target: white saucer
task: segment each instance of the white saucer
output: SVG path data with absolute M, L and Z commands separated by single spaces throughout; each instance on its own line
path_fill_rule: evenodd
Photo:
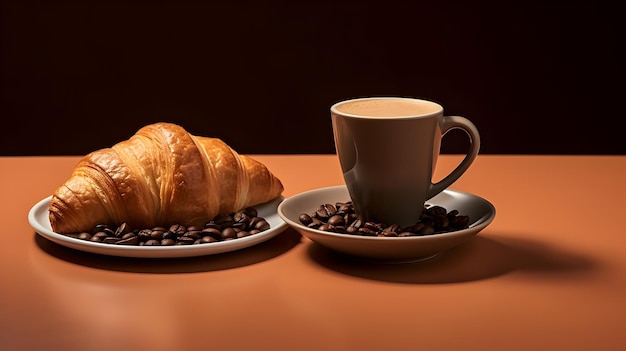
M 48 209 L 51 197 L 42 200 L 32 207 L 28 215 L 29 222 L 38 234 L 58 244 L 74 249 L 93 253 L 116 256 L 146 258 L 162 258 L 187 257 L 218 254 L 246 248 L 266 241 L 284 231 L 288 226 L 277 214 L 277 207 L 284 197 L 256 206 L 259 216 L 263 217 L 270 225 L 270 229 L 257 234 L 233 240 L 204 244 L 177 246 L 140 246 L 118 245 L 93 242 L 74 238 L 61 234 L 52 231 L 48 216 Z
M 346 187 L 342 185 L 312 190 L 288 198 L 278 206 L 278 214 L 283 220 L 300 233 L 316 243 L 338 252 L 375 261 L 398 262 L 409 262 L 427 259 L 456 246 L 465 243 L 490 224 L 495 216 L 495 207 L 488 201 L 480 197 L 464 192 L 448 189 L 427 201 L 428 205 L 440 205 L 449 211 L 457 209 L 461 215 L 466 215 L 470 217 L 469 227 L 462 230 L 425 236 L 397 237 L 374 237 L 326 232 L 309 228 L 300 223 L 299 216 L 304 213 L 311 214 L 322 204 L 350 201 L 350 197 Z

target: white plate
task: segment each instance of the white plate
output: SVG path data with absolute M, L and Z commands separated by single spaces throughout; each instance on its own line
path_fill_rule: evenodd
M 451 248 L 466 242 L 491 223 L 495 216 L 495 207 L 485 199 L 468 193 L 448 189 L 427 201 L 427 204 L 441 206 L 450 211 L 456 209 L 462 215 L 468 215 L 470 219 L 469 228 L 461 230 L 425 236 L 395 237 L 374 237 L 326 232 L 308 228 L 300 223 L 299 216 L 304 213 L 311 214 L 322 204 L 328 203 L 345 202 L 350 200 L 349 193 L 344 185 L 311 190 L 288 198 L 278 206 L 278 215 L 293 228 L 303 235 L 316 243 L 338 252 L 375 261 L 400 262 L 409 262 L 427 259 Z
M 270 229 L 253 235 L 233 240 L 196 245 L 174 246 L 133 246 L 98 243 L 74 238 L 61 234 L 52 231 L 48 216 L 48 209 L 51 197 L 42 200 L 32 207 L 28 215 L 29 222 L 38 234 L 56 243 L 70 248 L 93 253 L 116 256 L 147 258 L 162 258 L 185 257 L 208 255 L 223 253 L 246 248 L 268 240 L 285 230 L 288 226 L 277 214 L 277 207 L 284 197 L 256 206 L 259 216 L 263 217 L 270 225 Z

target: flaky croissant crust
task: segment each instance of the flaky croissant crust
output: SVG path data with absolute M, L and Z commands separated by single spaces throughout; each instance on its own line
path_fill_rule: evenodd
M 111 147 L 92 152 L 80 160 L 69 179 L 54 192 L 49 207 L 49 217 L 52 230 L 58 233 L 74 233 L 91 230 L 97 224 L 118 225 L 125 222 L 133 228 L 146 228 L 175 224 L 200 225 L 220 214 L 227 214 L 277 198 L 283 192 L 283 184 L 263 164 L 248 156 L 239 154 L 220 139 L 192 135 L 180 126 L 170 123 L 155 123 L 142 128 L 130 138 Z

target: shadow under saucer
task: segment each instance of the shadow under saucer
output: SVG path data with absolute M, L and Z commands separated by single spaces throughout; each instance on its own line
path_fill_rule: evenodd
M 547 247 L 540 243 L 518 239 L 493 239 L 482 236 L 474 238 L 465 244 L 456 247 L 420 261 L 405 263 L 381 263 L 339 253 L 314 243 L 309 244 L 308 253 L 310 258 L 318 264 L 328 269 L 352 276 L 381 281 L 410 284 L 434 284 L 467 282 L 497 277 L 518 270 L 531 270 L 535 272 L 546 272 L 580 270 L 593 268 L 593 263 L 583 257 Z

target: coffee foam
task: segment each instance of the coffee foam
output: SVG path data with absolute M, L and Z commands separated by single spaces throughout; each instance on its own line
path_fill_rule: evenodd
M 335 107 L 337 111 L 347 114 L 360 116 L 375 117 L 402 117 L 417 116 L 435 113 L 441 110 L 440 106 L 434 103 L 426 101 L 406 98 L 367 98 L 349 101 L 339 104 Z

